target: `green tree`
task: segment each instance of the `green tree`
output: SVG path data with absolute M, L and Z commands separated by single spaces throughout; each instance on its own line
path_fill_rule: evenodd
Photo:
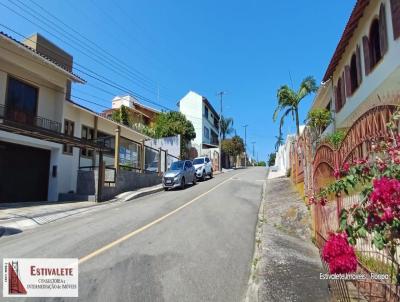
M 325 108 L 317 108 L 310 111 L 309 112 L 307 116 L 307 124 L 311 129 L 315 131 L 316 136 L 319 137 L 327 126 L 331 123 L 332 119 L 331 112 Z
M 266 166 L 266 162 L 264 161 L 260 161 L 256 163 L 257 166 L 261 166 L 265 167 Z
M 343 130 L 336 130 L 336 131 L 330 134 L 326 137 L 327 142 L 335 149 L 338 150 L 342 142 L 345 138 L 346 136 L 346 132 Z
M 226 139 L 222 141 L 222 151 L 227 154 L 232 156 L 236 156 L 242 154 L 244 151 L 244 143 L 242 138 L 236 135 L 237 136 L 234 136 L 230 139 Z
M 155 120 L 153 127 L 154 133 L 154 137 L 158 138 L 179 135 L 181 135 L 181 156 L 184 157 L 185 149 L 188 143 L 189 142 L 196 137 L 195 129 L 192 123 L 186 119 L 186 118 L 182 113 L 174 111 L 164 112 L 159 113 Z
M 229 118 L 225 118 L 223 115 L 221 118 L 221 132 L 222 140 L 225 140 L 227 135 L 231 134 L 234 132 L 233 123 L 233 118 L 227 117 Z
M 294 90 L 287 85 L 284 85 L 279 88 L 277 92 L 278 105 L 274 112 L 273 119 L 274 123 L 276 121 L 278 116 L 279 112 L 284 111 L 283 115 L 281 116 L 279 130 L 279 135 L 281 135 L 283 126 L 284 120 L 287 115 L 292 114 L 292 118 L 296 120 L 296 125 L 297 135 L 300 135 L 299 115 L 298 111 L 301 100 L 312 93 L 316 92 L 318 90 L 315 79 L 311 76 L 307 76 L 301 83 L 298 92 Z
M 133 123 L 133 120 L 128 108 L 126 106 L 122 105 L 120 108 L 115 110 L 112 114 L 111 119 L 118 123 L 131 127 L 132 127 Z
M 276 153 L 270 153 L 269 155 L 268 162 L 268 166 L 270 167 L 275 165 Z

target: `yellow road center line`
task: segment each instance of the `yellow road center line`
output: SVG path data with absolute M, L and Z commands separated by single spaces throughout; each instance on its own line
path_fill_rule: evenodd
M 147 224 L 132 232 L 127 234 L 112 242 L 104 246 L 85 256 L 79 259 L 78 263 L 81 264 L 93 258 L 119 244 L 140 233 L 146 230 L 176 213 L 198 200 L 207 194 L 221 186 L 227 182 L 231 180 L 238 175 L 245 173 L 243 172 L 231 177 L 220 183 L 211 189 L 205 192 L 188 202 L 179 207 L 172 211 Z

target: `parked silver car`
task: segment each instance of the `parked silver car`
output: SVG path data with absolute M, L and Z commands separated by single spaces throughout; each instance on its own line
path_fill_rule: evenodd
M 187 160 L 183 160 L 181 161 L 177 161 L 172 163 L 170 167 L 165 173 L 163 177 L 163 181 L 162 181 L 164 189 L 167 190 L 170 188 L 174 188 L 178 187 L 184 189 L 186 184 L 191 183 L 194 185 L 196 184 L 196 174 L 195 170 L 191 161 Z

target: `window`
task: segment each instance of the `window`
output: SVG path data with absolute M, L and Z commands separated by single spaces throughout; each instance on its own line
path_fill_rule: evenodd
M 73 137 L 74 135 L 74 122 L 68 120 L 64 120 L 64 133 L 65 135 Z M 72 146 L 68 144 L 64 144 L 63 147 L 63 152 L 66 154 L 73 154 L 73 146 Z
M 341 109 L 343 105 L 343 100 L 342 95 L 343 97 L 342 89 L 343 85 L 342 84 L 342 80 L 340 77 L 337 84 L 336 93 L 336 112 L 339 112 Z
M 369 40 L 370 44 L 370 63 L 371 69 L 381 60 L 382 56 L 381 50 L 380 47 L 380 39 L 379 24 L 379 20 L 375 19 L 372 23 L 370 30 Z
M 209 129 L 208 128 L 204 126 L 204 138 L 205 136 L 208 140 L 209 138 Z
M 7 111 L 7 116 L 11 119 L 20 122 L 33 124 L 37 112 L 38 92 L 38 88 L 32 86 L 13 77 L 8 77 L 7 95 L 6 99 Z
M 209 163 L 210 162 L 209 158 L 205 158 L 206 163 Z
M 185 164 L 185 168 L 189 168 L 193 166 L 192 165 L 190 161 L 186 161 Z
M 197 158 L 193 160 L 193 164 L 196 165 L 205 163 L 204 162 L 204 158 Z
M 395 40 L 399 38 L 400 36 L 400 0 L 391 0 L 390 3 L 392 20 L 393 32 L 394 38 Z
M 136 143 L 121 136 L 120 141 L 119 155 L 120 159 L 120 165 L 128 168 L 139 169 L 140 169 L 140 146 Z M 153 153 L 151 149 L 145 148 L 145 159 L 146 161 L 152 158 Z M 114 138 L 112 142 L 115 142 Z M 150 164 L 149 161 L 148 164 Z
M 325 108 L 326 110 L 331 111 L 331 106 L 332 100 L 330 100 Z
M 352 95 L 358 87 L 359 86 L 358 71 L 357 61 L 356 54 L 353 54 L 351 58 L 350 67 L 350 72 L 351 90 Z
M 381 3 L 379 14 L 379 18 L 375 18 L 371 24 L 369 36 L 364 36 L 363 39 L 364 58 L 365 64 L 365 74 L 368 75 L 383 57 L 388 49 L 387 23 L 386 19 L 385 6 Z
M 84 139 L 89 140 L 93 140 L 94 136 L 94 129 L 86 126 L 82 126 L 82 132 L 81 137 Z M 81 151 L 81 155 L 84 156 L 88 157 L 92 157 L 93 154 L 93 150 L 85 149 L 87 148 L 82 148 Z
M 208 119 L 208 117 L 209 111 L 207 106 L 205 106 L 204 116 Z

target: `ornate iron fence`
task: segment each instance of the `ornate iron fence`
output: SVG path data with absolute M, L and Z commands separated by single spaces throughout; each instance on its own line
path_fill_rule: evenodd
M 345 138 L 337 150 L 326 144 L 319 145 L 312 160 L 304 165 L 312 165 L 312 193 L 317 194 L 321 188 L 334 181 L 333 171 L 344 164 L 358 158 L 365 158 L 371 153 L 373 144 L 389 136 L 387 125 L 390 119 L 397 106 L 387 105 L 373 108 L 363 114 L 352 126 L 347 132 Z M 356 272 L 369 277 L 363 280 L 336 280 L 330 281 L 331 290 L 339 301 L 400 301 L 400 293 L 398 284 L 400 277 L 391 275 L 389 280 L 378 280 L 371 278 L 371 271 L 364 262 L 373 262 L 379 268 L 395 267 L 397 272 L 399 259 L 391 260 L 388 251 L 378 251 L 368 238 L 357 243 L 356 248 L 359 264 Z M 360 201 L 359 194 L 355 193 L 353 195 L 341 197 L 331 196 L 329 202 L 324 207 L 318 204 L 312 206 L 312 210 L 315 239 L 318 247 L 322 248 L 329 233 L 337 230 L 340 212 L 344 208 L 349 208 Z

